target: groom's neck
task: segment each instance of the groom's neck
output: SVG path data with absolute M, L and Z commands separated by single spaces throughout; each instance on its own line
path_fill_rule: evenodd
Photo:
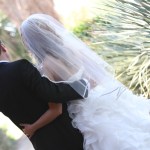
M 0 61 L 9 61 L 10 59 L 9 60 L 9 55 L 7 53 L 1 52 L 0 57 Z

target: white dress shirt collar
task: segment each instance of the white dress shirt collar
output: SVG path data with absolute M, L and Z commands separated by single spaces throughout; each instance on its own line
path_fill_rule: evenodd
M 7 60 L 0 60 L 0 64 L 2 62 L 10 62 Z

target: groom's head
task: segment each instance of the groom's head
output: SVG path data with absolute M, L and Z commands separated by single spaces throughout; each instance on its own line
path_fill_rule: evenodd
M 9 55 L 6 48 L 5 47 L 2 41 L 0 39 L 0 60 L 9 60 Z

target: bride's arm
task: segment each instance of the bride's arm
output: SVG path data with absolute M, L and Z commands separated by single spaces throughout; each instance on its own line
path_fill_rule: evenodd
M 43 127 L 54 120 L 55 119 L 60 115 L 62 114 L 62 104 L 60 103 L 49 103 L 48 106 L 49 104 L 49 109 L 35 122 L 32 124 L 21 124 L 21 126 L 25 127 L 23 128 L 23 132 L 30 138 L 37 130 Z

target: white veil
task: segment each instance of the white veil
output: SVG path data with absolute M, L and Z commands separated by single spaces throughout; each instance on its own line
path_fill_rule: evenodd
M 24 44 L 28 50 L 32 52 L 37 59 L 39 63 L 44 67 L 44 74 L 50 78 L 51 74 L 55 76 L 54 81 L 66 81 L 70 79 L 79 72 L 83 72 L 80 74 L 80 78 L 86 78 L 93 88 L 96 85 L 102 85 L 102 86 L 110 89 L 109 84 L 110 83 L 116 82 L 112 73 L 112 67 L 110 66 L 104 61 L 93 51 L 89 48 L 80 40 L 72 34 L 67 31 L 61 24 L 52 17 L 48 15 L 44 14 L 33 14 L 25 20 L 22 24 L 20 28 L 21 36 Z M 77 86 L 72 86 L 80 95 L 84 97 L 84 92 Z

